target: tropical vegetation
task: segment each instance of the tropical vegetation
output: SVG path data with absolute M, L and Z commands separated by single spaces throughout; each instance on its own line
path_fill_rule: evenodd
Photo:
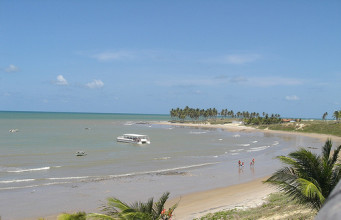
M 194 220 L 228 220 L 235 219 L 233 220 L 246 219 L 300 219 L 311 220 L 315 218 L 316 212 L 314 209 L 313 211 L 304 205 L 297 203 L 297 201 L 291 199 L 286 195 L 282 193 L 274 193 L 267 197 L 265 203 L 260 206 L 252 208 L 244 209 L 234 209 L 212 213 L 206 215 L 202 217 Z
M 165 192 L 156 203 L 152 197 L 146 202 L 136 202 L 130 205 L 116 198 L 111 197 L 107 199 L 107 204 L 103 208 L 104 214 L 96 214 L 98 213 L 88 214 L 89 219 L 111 220 L 112 219 L 119 220 L 117 219 L 124 220 L 141 220 L 139 219 L 148 220 L 168 220 L 172 218 L 173 212 L 177 206 L 177 203 L 167 210 L 164 208 L 166 202 L 169 197 L 170 192 Z
M 287 195 L 291 198 L 296 200 L 301 203 L 305 204 L 314 209 L 319 210 L 333 189 L 341 178 L 341 164 L 338 163 L 338 155 L 341 149 L 341 145 L 332 153 L 332 142 L 329 138 L 325 143 L 322 149 L 322 155 L 319 156 L 306 149 L 302 148 L 289 154 L 288 156 L 282 156 L 276 157 L 288 166 L 281 169 L 276 172 L 268 179 L 265 182 L 276 186 Z
M 337 122 L 338 124 L 340 122 L 341 118 L 341 110 L 337 111 L 334 111 L 333 116 Z
M 196 122 L 201 121 L 201 122 L 211 120 L 216 120 L 220 115 L 220 119 L 224 119 L 228 117 L 238 119 L 242 121 L 246 124 L 251 124 L 255 125 L 264 124 L 280 123 L 281 119 L 279 114 L 270 114 L 263 112 L 262 114 L 255 112 L 251 112 L 246 111 L 240 112 L 241 111 L 235 112 L 233 110 L 223 109 L 219 112 L 216 108 L 202 109 L 196 108 L 191 108 L 187 106 L 183 109 L 178 108 L 170 110 L 170 114 L 172 121 L 178 120 L 183 122 L 187 120 L 196 121 Z
M 78 213 L 71 214 L 67 213 L 63 213 L 58 216 L 57 219 L 58 220 L 86 220 L 87 218 L 87 214 L 84 212 L 76 212 Z

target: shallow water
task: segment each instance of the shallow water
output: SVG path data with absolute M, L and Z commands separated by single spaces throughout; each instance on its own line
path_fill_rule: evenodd
M 209 129 L 162 125 L 155 124 L 150 121 L 168 120 L 168 116 L 156 115 L 144 115 L 41 113 L 9 113 L 0 112 L 0 215 L 5 219 L 22 219 L 28 216 L 37 217 L 78 208 L 91 211 L 100 205 L 95 202 L 105 198 L 108 191 L 129 201 L 144 200 L 148 196 L 160 195 L 163 191 L 170 191 L 173 197 L 193 192 L 236 184 L 268 175 L 281 166 L 274 157 L 284 155 L 300 146 L 310 146 L 320 148 L 321 140 L 301 136 L 255 132 L 230 132 L 219 129 Z M 116 137 L 125 133 L 149 134 L 151 145 L 138 145 L 116 142 Z M 79 203 L 85 193 L 91 203 Z M 74 156 L 77 151 L 84 151 L 88 154 L 83 157 Z M 256 161 L 255 167 L 250 167 L 249 163 L 254 157 Z M 49 200 L 52 196 L 55 203 L 47 204 L 43 200 Z M 238 160 L 245 162 L 244 167 L 238 168 Z M 10 210 L 14 208 L 21 210 L 18 214 Z M 35 199 L 37 204 L 30 204 L 30 199 Z M 10 129 L 18 129 L 18 132 L 9 132 Z

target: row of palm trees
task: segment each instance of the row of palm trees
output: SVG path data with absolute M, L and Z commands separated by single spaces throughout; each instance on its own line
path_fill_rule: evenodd
M 332 116 L 339 124 L 339 122 L 341 119 L 341 110 L 337 111 L 338 110 L 334 111 Z M 322 116 L 322 120 L 326 120 L 327 115 L 328 117 L 328 112 L 325 112 Z
M 227 118 L 231 118 L 242 119 L 245 124 L 265 124 L 280 123 L 281 119 L 279 114 L 273 114 L 269 115 L 268 113 L 263 112 L 261 117 L 261 113 L 244 111 L 243 112 L 237 111 L 239 112 L 234 112 L 233 110 L 223 109 L 219 112 L 216 108 L 203 109 L 195 108 L 191 108 L 187 106 L 184 109 L 178 108 L 170 110 L 170 115 L 172 120 L 179 120 L 183 122 L 186 120 L 199 121 L 206 121 L 209 119 L 216 119 L 219 115 L 222 119 Z

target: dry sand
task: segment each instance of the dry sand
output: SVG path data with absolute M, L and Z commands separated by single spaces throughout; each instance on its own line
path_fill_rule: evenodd
M 305 133 L 297 131 L 297 132 L 286 131 L 274 130 L 263 129 L 259 129 L 252 127 L 245 126 L 241 124 L 237 123 L 221 124 L 203 124 L 181 123 L 173 123 L 164 121 L 162 122 L 158 122 L 154 124 L 168 125 L 179 126 L 189 127 L 206 128 L 218 128 L 223 129 L 228 131 L 239 132 L 254 132 L 256 131 L 266 133 L 288 134 L 305 136 L 308 137 L 316 138 L 320 139 L 324 141 L 330 138 L 335 142 L 341 142 L 341 137 L 337 136 L 324 134 L 310 133 Z
M 168 202 L 166 206 L 169 206 L 179 202 L 177 207 L 174 212 L 174 218 L 184 220 L 196 218 L 203 216 L 210 213 L 237 208 L 244 209 L 258 206 L 264 203 L 267 196 L 271 193 L 276 192 L 276 190 L 268 185 L 261 182 L 267 179 L 266 177 L 261 179 L 257 179 L 250 182 L 235 185 L 206 191 L 189 194 L 182 197 L 173 199 Z

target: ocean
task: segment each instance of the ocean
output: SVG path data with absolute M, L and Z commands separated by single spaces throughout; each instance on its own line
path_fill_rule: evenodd
M 273 134 L 256 131 L 250 132 L 232 132 L 220 129 L 213 129 L 166 125 L 161 125 L 157 122 L 170 120 L 169 115 L 114 114 L 74 113 L 16 112 L 0 112 L 0 215 L 5 219 L 20 219 L 42 217 L 67 210 L 73 211 L 80 209 L 90 211 L 99 206 L 98 201 L 103 200 L 108 196 L 117 196 L 129 201 L 142 200 L 152 196 L 157 196 L 166 191 L 170 191 L 173 197 L 189 193 L 236 184 L 269 175 L 282 165 L 274 157 L 284 155 L 301 146 L 319 148 L 322 144 L 321 140 L 297 135 Z M 125 133 L 145 134 L 150 137 L 151 145 L 139 145 L 117 142 L 116 137 Z M 84 151 L 88 155 L 80 157 L 75 156 L 76 151 Z M 238 163 L 239 159 L 246 164 L 240 169 Z M 252 169 L 249 164 L 253 158 L 256 162 Z M 92 202 L 80 203 L 85 198 Z M 32 204 L 31 200 L 40 201 Z M 17 213 L 12 210 L 22 210 Z

